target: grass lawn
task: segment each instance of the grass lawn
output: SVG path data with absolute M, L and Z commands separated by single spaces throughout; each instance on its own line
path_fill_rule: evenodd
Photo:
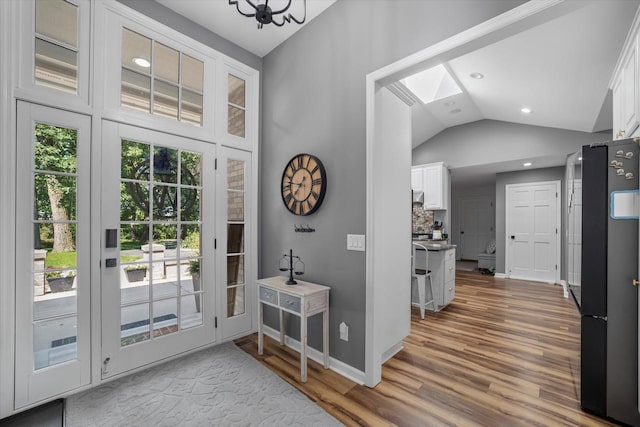
M 53 268 L 57 269 L 68 268 L 76 267 L 76 252 L 74 251 L 72 252 L 48 252 L 45 261 L 45 268 Z M 120 255 L 120 263 L 128 263 L 137 261 L 141 259 L 141 256 L 129 255 Z
M 45 268 L 68 268 L 76 266 L 76 251 L 70 252 L 48 252 L 45 261 Z

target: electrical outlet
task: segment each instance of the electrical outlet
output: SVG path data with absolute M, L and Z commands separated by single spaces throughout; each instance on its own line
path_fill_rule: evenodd
M 340 339 L 346 341 L 348 341 L 348 335 L 349 329 L 345 322 L 342 322 L 339 327 L 340 335 Z

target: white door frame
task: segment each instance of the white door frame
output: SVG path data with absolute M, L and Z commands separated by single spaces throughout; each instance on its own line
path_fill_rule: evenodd
M 216 273 L 216 292 L 218 327 L 217 331 L 222 342 L 244 336 L 252 329 L 252 324 L 257 315 L 254 309 L 256 297 L 251 285 L 254 281 L 251 268 L 256 257 L 252 251 L 249 243 L 253 241 L 254 229 L 253 225 L 254 211 L 251 201 L 253 194 L 253 157 L 251 152 L 225 146 L 220 146 L 216 153 L 217 162 L 216 179 L 216 229 L 217 249 L 215 254 L 217 266 Z M 228 160 L 244 161 L 244 233 L 243 240 L 244 248 L 243 252 L 244 260 L 244 286 L 240 286 L 244 291 L 244 313 L 228 318 L 228 299 L 227 285 L 228 273 L 227 254 L 228 242 L 227 225 L 235 222 L 228 220 L 228 199 L 227 194 L 229 190 L 228 175 Z M 235 221 L 237 225 L 243 221 Z
M 32 286 L 16 288 L 16 334 L 15 349 L 16 353 L 15 370 L 15 409 L 21 409 L 55 396 L 70 392 L 90 383 L 90 316 L 91 270 L 89 249 L 91 240 L 90 231 L 90 156 L 91 142 L 90 138 L 91 120 L 88 116 L 26 102 L 20 100 L 17 105 L 18 119 L 17 161 L 16 217 L 23 213 L 22 218 L 17 220 L 15 230 L 17 236 L 27 236 L 27 241 L 16 239 L 16 284 L 32 284 L 34 275 L 39 271 L 34 268 L 33 258 L 24 256 L 33 252 L 33 216 L 24 217 L 24 212 L 31 212 L 34 201 L 33 186 L 35 149 L 33 144 L 27 144 L 34 139 L 35 123 L 44 123 L 58 127 L 77 130 L 76 151 L 76 218 L 70 218 L 76 227 L 77 260 L 75 270 L 77 275 L 75 312 L 76 346 L 74 358 L 35 369 L 34 343 L 36 339 L 34 331 L 35 300 Z M 57 319 L 62 323 L 63 319 L 72 317 L 68 311 L 56 315 L 49 314 L 48 322 Z M 42 276 L 46 277 L 42 263 Z M 39 173 L 56 173 L 48 171 Z M 70 324 L 68 332 L 72 331 Z
M 11 82 L 15 77 L 14 72 L 15 66 L 9 58 L 17 49 L 13 33 L 17 24 L 12 20 L 10 2 L 0 0 L 0 26 L 1 30 L 0 45 L 0 107 L 0 201 L 0 228 L 2 235 L 0 242 L 0 301 L 15 301 L 15 220 L 15 180 L 16 122 L 15 101 L 12 97 Z M 3 304 L 0 310 L 0 418 L 8 416 L 14 409 L 15 304 Z
M 389 284 L 376 279 L 374 272 L 374 265 L 384 262 L 383 257 L 387 243 L 384 239 L 376 239 L 374 231 L 380 220 L 376 218 L 375 208 L 380 202 L 375 200 L 375 178 L 379 172 L 380 168 L 374 155 L 379 138 L 376 134 L 376 91 L 379 86 L 389 84 L 409 75 L 414 71 L 436 64 L 446 57 L 454 57 L 490 44 L 520 31 L 519 24 L 530 18 L 535 21 L 548 19 L 560 9 L 574 7 L 562 0 L 540 0 L 526 3 L 398 61 L 367 74 L 365 87 L 366 95 L 366 231 L 367 235 L 365 300 L 365 362 L 364 383 L 371 388 L 381 381 L 382 355 L 376 353 L 378 338 L 375 328 L 375 321 L 382 314 L 373 309 L 379 304 L 378 289 L 382 289 Z M 406 247 L 410 247 L 411 236 L 406 230 L 396 229 L 397 233 L 406 233 Z M 406 173 L 398 169 L 397 174 Z M 393 224 L 386 225 L 394 228 Z
M 554 284 L 556 283 L 560 283 L 561 263 L 561 236 L 563 231 L 561 227 L 562 196 L 561 189 L 562 188 L 560 179 L 553 181 L 547 181 L 510 184 L 505 185 L 505 274 L 508 279 L 510 277 L 509 270 L 510 272 L 509 245 L 509 237 L 510 233 L 508 225 L 509 223 L 507 219 L 508 209 L 510 200 L 509 197 L 509 189 L 517 187 L 522 187 L 534 185 L 548 185 L 555 184 L 555 190 L 558 194 L 556 204 L 556 219 L 555 217 L 557 231 L 556 236 L 556 258 L 555 262 L 558 267 L 555 274 Z M 526 279 L 533 281 L 540 281 L 533 279 Z M 541 281 L 545 283 L 549 281 Z

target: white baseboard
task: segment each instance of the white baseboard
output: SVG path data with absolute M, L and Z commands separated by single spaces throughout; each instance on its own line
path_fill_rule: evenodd
M 365 373 L 339 360 L 329 357 L 329 369 L 355 382 L 360 385 L 363 385 L 365 380 Z M 307 345 L 307 353 L 309 358 L 321 364 L 325 363 L 323 353 Z M 263 329 L 264 334 L 272 338 L 277 341 L 279 341 L 280 337 L 279 331 L 265 325 Z M 300 342 L 288 336 L 285 336 L 285 345 L 299 352 L 301 348 Z
M 393 346 L 385 352 L 383 354 L 381 360 L 382 358 L 382 364 L 383 364 L 387 361 L 393 357 L 400 351 L 403 349 L 403 342 L 401 341 Z
M 568 298 L 569 296 L 568 284 L 567 283 L 565 280 L 560 280 L 559 284 L 562 286 L 563 290 L 563 294 L 564 298 Z
M 568 286 L 565 280 L 561 280 L 557 282 L 555 281 L 538 280 L 529 278 L 517 277 L 508 276 L 504 273 L 495 273 L 493 277 L 500 278 L 530 281 L 544 283 L 552 285 L 561 285 L 563 288 L 563 293 L 565 298 L 568 298 Z

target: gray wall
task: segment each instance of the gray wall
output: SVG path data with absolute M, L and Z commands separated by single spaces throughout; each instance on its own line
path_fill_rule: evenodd
M 522 3 L 518 0 L 439 0 L 423 1 L 403 0 L 387 1 L 340 0 L 265 57 L 263 64 L 263 116 L 261 180 L 260 276 L 278 275 L 278 258 L 291 247 L 307 263 L 304 279 L 331 286 L 330 303 L 330 355 L 360 370 L 365 370 L 365 252 L 346 251 L 346 233 L 365 234 L 366 227 L 365 184 L 365 78 L 366 74 L 487 20 Z M 325 163 L 329 186 L 323 206 L 310 217 L 297 217 L 285 211 L 279 191 L 282 169 L 291 157 L 300 151 L 315 154 Z M 311 319 L 309 326 L 309 344 L 317 349 L 322 348 L 320 319 Z M 344 320 L 349 326 L 349 343 L 339 340 L 338 324 Z M 294 233 L 294 223 L 316 227 L 316 233 Z M 298 338 L 297 318 L 288 319 L 288 331 Z M 277 317 L 270 311 L 266 317 L 270 326 L 277 326 Z
M 152 0 L 116 0 L 121 3 L 181 33 L 237 60 L 259 71 L 262 71 L 262 58 L 259 57 L 182 16 L 176 13 L 172 10 L 157 2 Z

